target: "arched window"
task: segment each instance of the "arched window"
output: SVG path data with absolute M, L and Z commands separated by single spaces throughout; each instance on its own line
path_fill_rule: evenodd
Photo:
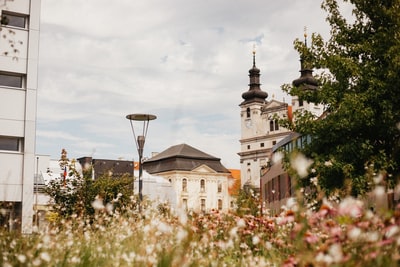
M 279 125 L 278 120 L 275 120 L 275 130 L 279 130 Z
M 250 108 L 247 108 L 246 111 L 246 117 L 249 118 L 250 118 Z
M 187 179 L 183 179 L 182 182 L 182 190 L 183 192 L 187 192 Z
M 205 191 L 205 181 L 206 180 L 202 179 L 200 181 L 200 191 L 203 192 Z
M 274 121 L 272 120 L 270 120 L 270 131 L 274 131 Z

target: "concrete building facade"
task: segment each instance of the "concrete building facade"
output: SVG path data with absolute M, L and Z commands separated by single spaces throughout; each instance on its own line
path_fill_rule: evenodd
M 0 4 L 2 39 L 0 43 L 0 199 L 3 211 L 1 221 L 8 221 L 6 227 L 28 233 L 32 232 L 34 183 L 35 167 L 36 108 L 38 67 L 40 12 L 41 0 L 16 0 L 12 1 L 4 1 Z

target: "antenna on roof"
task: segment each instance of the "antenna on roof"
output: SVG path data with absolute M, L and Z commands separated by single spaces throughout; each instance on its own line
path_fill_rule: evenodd
M 253 56 L 253 65 L 255 68 L 255 60 L 256 48 L 256 44 L 253 44 L 253 52 L 252 50 Z
M 306 48 L 307 46 L 307 26 L 304 26 L 304 36 L 305 42 L 304 40 L 305 43 Z

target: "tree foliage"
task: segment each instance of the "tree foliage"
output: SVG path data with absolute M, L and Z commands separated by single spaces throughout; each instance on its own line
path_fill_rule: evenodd
M 327 20 L 331 27 L 331 37 L 327 42 L 318 34 L 313 34 L 310 47 L 298 40 L 295 41 L 295 48 L 309 64 L 321 71 L 316 77 L 320 85 L 317 91 L 302 90 L 301 86 L 297 88 L 290 86 L 285 88 L 290 94 L 298 96 L 304 100 L 325 105 L 327 112 L 319 119 L 305 118 L 300 115 L 291 127 L 299 133 L 312 136 L 312 142 L 302 151 L 314 160 L 314 167 L 321 186 L 329 193 L 336 189 L 341 189 L 343 193 L 359 195 L 369 191 L 372 184 L 370 175 L 366 175 L 366 169 L 373 169 L 373 173 L 382 173 L 387 186 L 393 186 L 399 174 L 400 154 L 399 136 L 400 112 L 400 0 L 378 0 L 373 2 L 365 0 L 344 0 L 353 7 L 352 18 L 346 17 L 341 13 L 340 4 L 335 0 L 325 0 L 321 6 L 328 13 Z
M 133 194 L 133 178 L 128 175 L 120 177 L 110 177 L 106 175 L 93 179 L 91 169 L 83 171 L 82 176 L 76 169 L 75 164 L 75 160 L 68 161 L 67 153 L 64 148 L 61 153 L 61 158 L 59 161 L 61 170 L 67 169 L 67 173 L 65 178 L 57 179 L 50 181 L 45 191 L 52 198 L 53 209 L 61 218 L 73 215 L 75 216 L 89 218 L 95 214 L 97 208 L 95 203 L 102 205 L 108 205 L 110 211 L 124 212 L 129 208 L 133 208 L 134 203 L 131 197 Z

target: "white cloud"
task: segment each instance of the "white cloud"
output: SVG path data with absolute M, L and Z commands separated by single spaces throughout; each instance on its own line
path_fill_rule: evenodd
M 324 21 L 324 14 L 315 0 L 296 1 L 226 0 L 185 1 L 181 0 L 152 0 L 142 1 L 120 0 L 113 1 L 97 0 L 42 0 L 38 106 L 38 129 L 37 152 L 57 157 L 63 146 L 77 157 L 90 155 L 95 148 L 95 157 L 114 158 L 122 156 L 128 159 L 137 156 L 129 123 L 124 116 L 130 113 L 155 113 L 158 117 L 156 121 L 151 122 L 144 152 L 161 151 L 173 145 L 184 142 L 221 159 L 227 168 L 239 168 L 240 110 L 238 106 L 242 101 L 241 94 L 248 90 L 248 70 L 251 66 L 253 44 L 257 43 L 257 65 L 261 70 L 262 89 L 277 99 L 290 101 L 281 91 L 279 86 L 298 77 L 299 64 L 297 55 L 293 48 L 293 39 L 303 36 L 303 27 L 307 26 L 312 31 L 326 33 L 328 28 Z M 59 140 L 49 133 L 60 134 Z

